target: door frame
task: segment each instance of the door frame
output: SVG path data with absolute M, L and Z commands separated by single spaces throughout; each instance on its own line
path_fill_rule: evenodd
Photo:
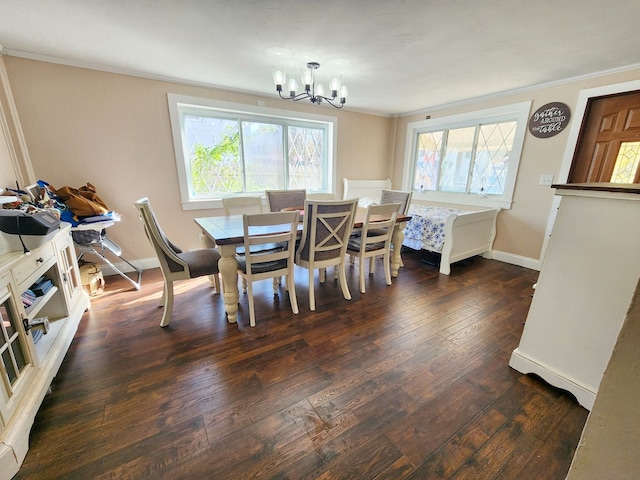
M 574 154 L 576 149 L 579 136 L 588 102 L 591 98 L 614 94 L 640 90 L 640 80 L 625 82 L 581 90 L 574 110 L 573 120 L 570 127 L 565 151 L 563 159 L 557 179 L 557 183 L 562 184 L 567 182 Z M 540 269 L 547 251 L 548 244 L 561 200 L 560 196 L 554 195 L 551 208 L 549 215 L 540 257 L 539 263 Z

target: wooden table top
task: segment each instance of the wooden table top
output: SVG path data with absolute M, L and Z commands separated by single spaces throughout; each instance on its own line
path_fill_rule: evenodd
M 202 217 L 193 219 L 197 225 L 211 238 L 219 245 L 232 244 L 240 244 L 244 242 L 244 238 L 243 219 L 242 215 L 233 215 L 229 216 Z M 353 229 L 358 229 L 362 228 L 366 215 L 366 208 L 357 208 Z M 397 217 L 396 223 L 400 223 L 407 222 L 412 217 L 402 214 Z M 299 235 L 302 232 L 303 226 L 301 221 L 299 228 Z

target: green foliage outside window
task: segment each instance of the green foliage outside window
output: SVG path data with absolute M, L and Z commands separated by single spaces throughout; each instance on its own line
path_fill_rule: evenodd
M 237 130 L 230 134 L 225 134 L 221 141 L 210 147 L 200 144 L 196 144 L 191 158 L 191 172 L 194 194 L 208 194 L 215 191 L 230 192 L 243 191 L 242 178 L 238 174 L 242 169 L 240 154 L 239 132 Z

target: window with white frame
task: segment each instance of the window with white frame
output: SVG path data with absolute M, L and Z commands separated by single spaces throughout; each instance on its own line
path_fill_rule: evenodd
M 315 192 L 331 192 L 333 185 L 334 132 L 337 121 L 335 117 L 319 116 L 181 96 L 169 94 L 168 98 L 183 207 L 187 209 L 218 207 L 222 197 L 234 195 L 258 195 L 269 189 L 304 189 Z
M 404 188 L 412 190 L 415 199 L 510 208 L 530 109 L 530 101 L 518 104 L 410 123 L 407 130 L 407 147 L 408 157 L 405 163 Z

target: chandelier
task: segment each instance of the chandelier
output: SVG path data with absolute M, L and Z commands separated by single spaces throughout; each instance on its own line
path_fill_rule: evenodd
M 296 79 L 292 77 L 288 80 L 288 85 L 289 96 L 283 96 L 282 92 L 284 84 L 286 80 L 285 75 L 282 71 L 278 70 L 274 72 L 273 77 L 277 92 L 282 99 L 297 101 L 308 98 L 313 103 L 320 104 L 325 101 L 332 106 L 339 109 L 343 107 L 346 101 L 348 94 L 348 88 L 341 84 L 340 79 L 336 78 L 332 79 L 329 88 L 332 96 L 325 96 L 324 88 L 322 84 L 316 83 L 315 72 L 321 65 L 316 62 L 308 62 L 307 69 L 302 76 L 302 81 L 304 85 L 304 92 L 296 94 L 298 87 Z M 333 102 L 339 100 L 339 105 Z

